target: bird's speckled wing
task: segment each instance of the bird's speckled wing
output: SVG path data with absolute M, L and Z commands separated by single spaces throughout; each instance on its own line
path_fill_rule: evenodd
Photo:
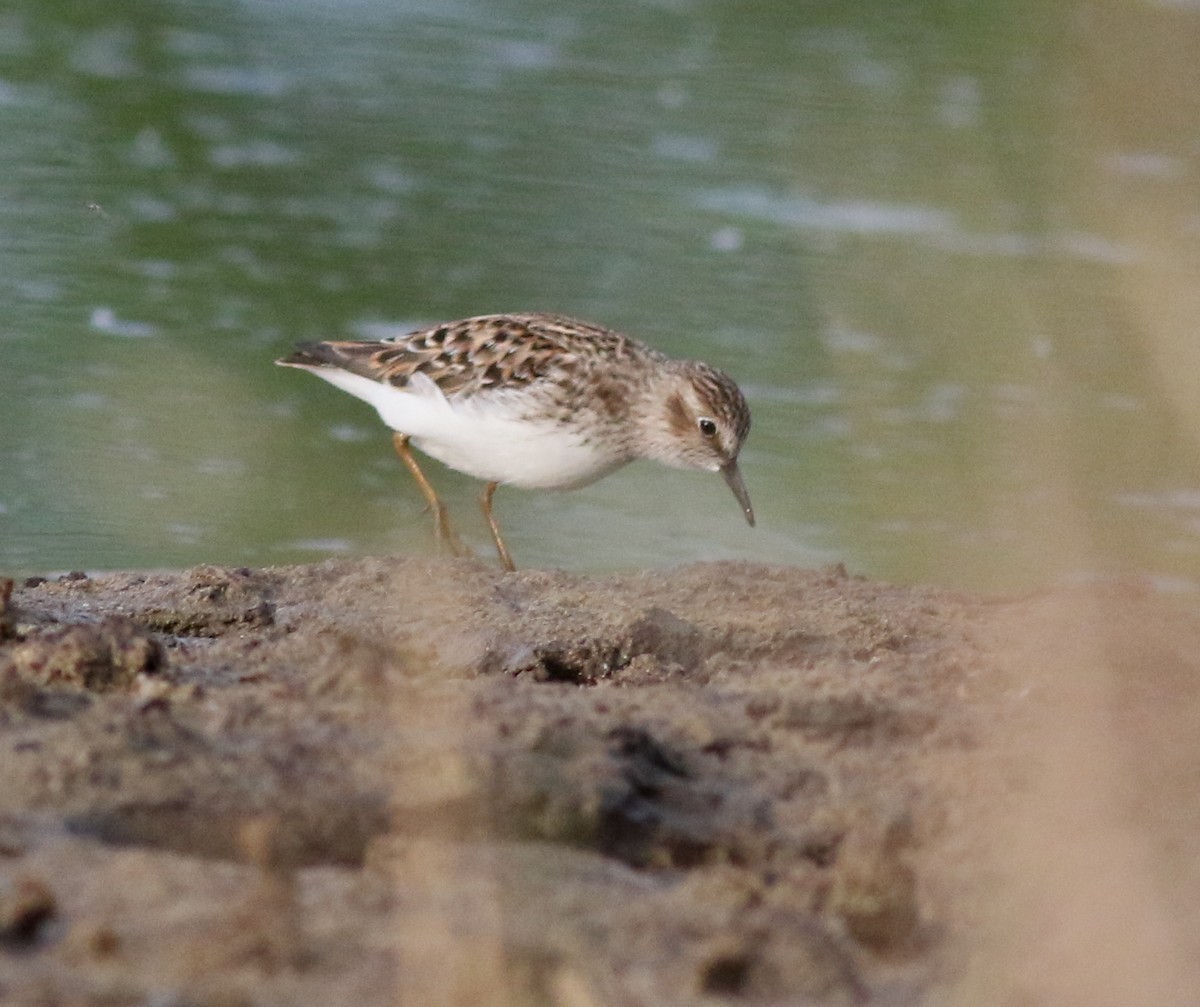
M 401 388 L 418 372 L 430 377 L 447 396 L 470 396 L 495 387 L 519 388 L 549 376 L 567 373 L 597 359 L 612 359 L 655 353 L 628 337 L 588 323 L 550 314 L 509 314 L 480 316 L 428 328 L 382 341 L 335 341 L 298 344 L 296 352 L 280 361 L 284 364 L 312 367 L 334 367 Z

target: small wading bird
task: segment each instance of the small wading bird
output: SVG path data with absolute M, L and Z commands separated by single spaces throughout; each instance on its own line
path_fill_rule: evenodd
M 750 428 L 750 410 L 733 379 L 704 363 L 672 359 L 627 336 L 584 322 L 554 315 L 533 313 L 480 316 L 434 326 L 380 341 L 303 342 L 277 364 L 307 370 L 372 405 L 393 433 L 394 448 L 417 482 L 434 515 L 437 534 L 457 555 L 470 554 L 450 525 L 447 511 L 412 454 L 412 445 L 451 468 L 487 482 L 480 502 L 502 564 L 509 570 L 516 569 L 491 509 L 497 486 L 566 489 L 584 486 L 636 459 L 647 458 L 676 467 L 719 472 L 736 497 L 750 526 L 754 525 L 753 509 L 736 461 Z

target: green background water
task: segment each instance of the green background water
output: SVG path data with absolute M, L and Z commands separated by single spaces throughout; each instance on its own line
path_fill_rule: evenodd
M 559 310 L 628 331 L 675 355 L 703 358 L 735 374 L 751 399 L 755 427 L 741 463 L 760 521 L 751 531 L 720 479 L 641 465 L 573 494 L 501 492 L 496 505 L 518 563 L 585 570 L 737 557 L 806 564 L 843 560 L 851 569 L 892 579 L 1002 588 L 1094 574 L 1144 573 L 1170 589 L 1200 586 L 1200 201 L 1200 9 L 1184 3 L 970 3 L 440 2 L 71 2 L 19 0 L 0 13 L 0 571 L 286 563 L 339 554 L 432 552 L 428 518 L 371 410 L 320 382 L 270 363 L 298 339 L 350 337 L 498 310 Z M 429 466 L 470 540 L 486 547 L 473 481 Z

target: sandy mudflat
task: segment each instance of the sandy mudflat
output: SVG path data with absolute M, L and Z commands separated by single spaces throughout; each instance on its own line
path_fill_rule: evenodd
M 43 1005 L 385 1005 L 992 1004 L 1182 1004 L 1200 1001 L 1200 621 L 1190 607 L 1127 584 L 1001 600 L 881 584 L 830 571 L 723 563 L 598 578 L 533 571 L 505 574 L 477 562 L 380 559 L 265 570 L 201 568 L 170 574 L 81 576 L 17 584 L 0 617 L 0 1002 Z

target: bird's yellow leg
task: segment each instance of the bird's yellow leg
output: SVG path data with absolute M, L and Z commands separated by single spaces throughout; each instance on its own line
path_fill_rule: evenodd
M 416 482 L 434 516 L 436 534 L 440 542 L 444 542 L 455 556 L 468 556 L 473 555 L 470 550 L 461 540 L 453 528 L 447 510 L 421 469 L 412 453 L 409 443 L 409 436 L 401 433 L 393 433 L 393 442 L 396 452 Z
M 499 483 L 490 481 L 486 486 L 481 498 L 481 506 L 493 538 L 501 562 L 506 570 L 512 571 L 516 569 L 510 554 L 502 538 L 492 510 L 492 500 Z

